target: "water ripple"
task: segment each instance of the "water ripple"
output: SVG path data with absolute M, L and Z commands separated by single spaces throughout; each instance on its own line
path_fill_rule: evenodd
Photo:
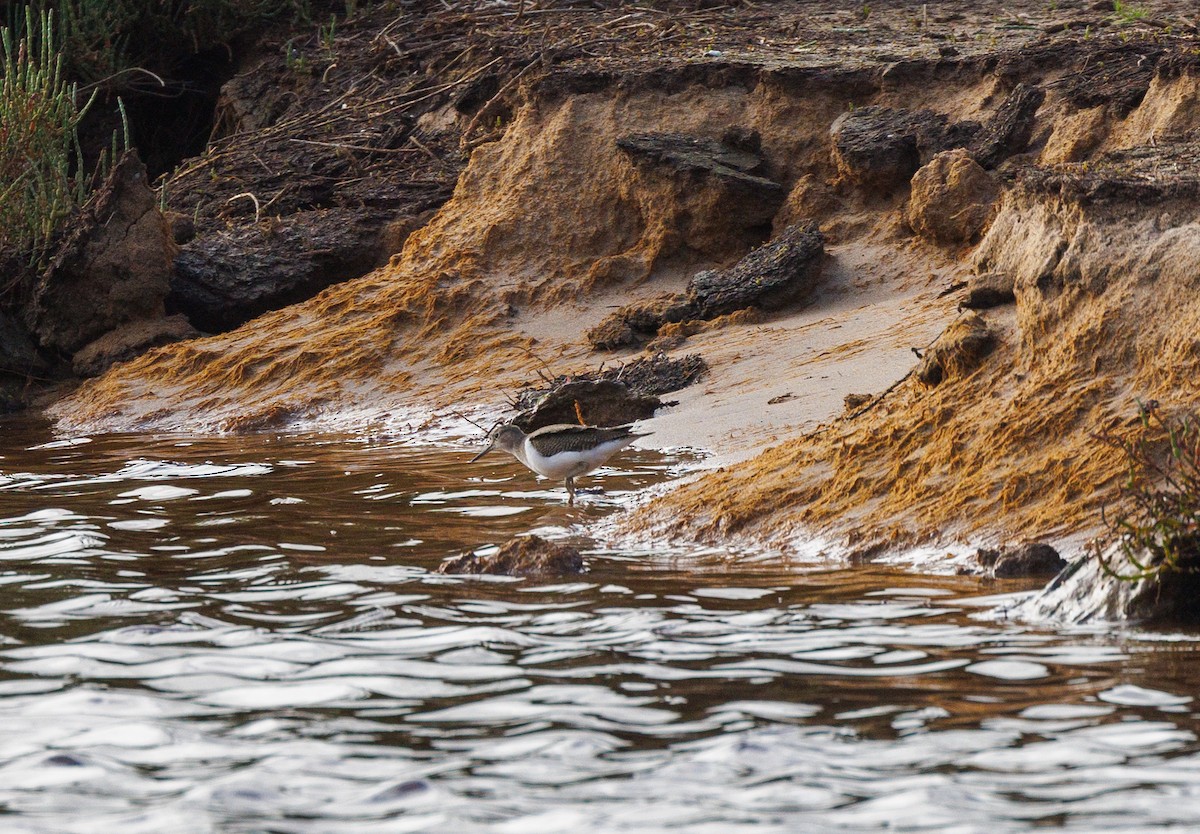
M 0 639 L 0 792 L 6 831 L 53 832 L 561 832 L 1027 831 L 1048 826 L 1080 832 L 1200 827 L 1200 729 L 1196 721 L 1197 647 L 1193 634 L 1150 642 L 1135 635 L 1040 631 L 970 617 L 991 589 L 968 577 L 912 577 L 887 568 L 791 571 L 763 562 L 734 566 L 715 554 L 593 551 L 585 577 L 549 582 L 440 576 L 432 571 L 441 558 L 536 527 L 557 532 L 599 517 L 668 473 L 679 461 L 639 451 L 594 479 L 609 490 L 568 509 L 558 490 L 505 461 L 465 468 L 463 454 L 379 438 L 258 436 L 249 438 L 105 437 L 53 443 L 31 430 L 11 432 L 0 462 L 0 585 L 6 593 Z

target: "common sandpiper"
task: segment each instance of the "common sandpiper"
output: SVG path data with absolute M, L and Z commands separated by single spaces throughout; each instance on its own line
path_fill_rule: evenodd
M 495 448 L 508 453 L 537 474 L 556 480 L 562 479 L 568 494 L 568 503 L 573 505 L 575 493 L 573 479 L 597 469 L 615 453 L 646 434 L 634 432 L 631 426 L 602 427 L 567 424 L 548 425 L 527 434 L 517 425 L 506 424 L 494 428 L 489 434 L 489 445 L 471 459 L 473 463 Z

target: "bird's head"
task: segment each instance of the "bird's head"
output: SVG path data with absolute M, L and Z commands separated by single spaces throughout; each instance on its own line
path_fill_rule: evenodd
M 470 462 L 475 462 L 494 449 L 498 449 L 511 453 L 522 443 L 526 435 L 519 427 L 511 424 L 505 424 L 494 427 L 488 434 L 488 445 L 479 453 L 472 458 Z

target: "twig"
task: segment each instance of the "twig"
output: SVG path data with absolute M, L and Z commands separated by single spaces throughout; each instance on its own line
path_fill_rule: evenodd
M 458 417 L 471 424 L 482 431 L 486 433 L 490 430 L 484 428 L 483 426 L 459 411 L 453 410 L 450 413 Z
M 427 146 L 416 138 L 416 136 L 410 134 L 407 141 L 409 142 L 422 151 L 432 160 L 439 163 L 444 161 L 438 156 Z
M 255 207 L 255 223 L 259 223 L 261 208 L 258 198 L 253 194 L 249 192 L 243 192 L 227 199 L 226 204 L 233 202 L 235 200 L 242 198 L 247 198 L 251 200 Z
M 414 149 L 402 148 L 382 148 L 342 143 L 300 139 L 293 137 L 288 141 L 301 144 L 333 148 L 339 150 L 353 150 L 371 153 L 392 154 L 402 154 L 420 152 Z
M 558 375 L 554 373 L 553 369 L 539 356 L 531 349 L 525 346 L 517 345 L 517 347 L 543 366 L 548 376 L 539 371 L 538 374 L 546 383 L 551 384 Z

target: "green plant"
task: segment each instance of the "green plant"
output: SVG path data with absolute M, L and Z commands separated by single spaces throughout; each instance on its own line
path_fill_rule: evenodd
M 332 61 L 335 56 L 336 23 L 337 21 L 336 15 L 331 14 L 328 25 L 322 25 L 318 27 L 318 39 L 328 58 Z
M 303 76 L 307 76 L 312 74 L 312 69 L 304 53 L 295 46 L 293 40 L 289 40 L 285 45 L 285 65 L 289 72 Z
M 1158 402 L 1139 403 L 1139 424 L 1133 434 L 1119 436 L 1108 431 L 1097 435 L 1097 440 L 1122 453 L 1128 470 L 1120 491 L 1120 508 L 1113 512 L 1101 511 L 1105 532 L 1090 544 L 1090 550 L 1107 574 L 1130 581 L 1154 577 L 1166 571 L 1196 572 L 1200 558 L 1200 423 L 1194 415 L 1171 419 L 1163 417 Z
M 1136 6 L 1121 0 L 1114 0 L 1113 6 L 1114 16 L 1117 21 L 1123 24 L 1128 24 L 1143 20 L 1147 17 L 1148 13 L 1144 7 Z
M 9 26 L 0 30 L 3 53 L 3 78 L 0 82 L 0 193 L 0 248 L 25 255 L 31 265 L 40 261 L 62 219 L 85 201 L 96 177 L 101 175 L 109 160 L 104 160 L 91 177 L 85 175 L 82 151 L 78 139 L 79 126 L 96 95 L 77 105 L 77 86 L 64 81 L 64 60 L 52 12 L 36 13 L 27 7 L 23 38 L 15 39 Z
M 7 3 L 8 25 L 17 38 L 24 37 L 25 7 L 32 6 L 37 15 L 53 7 L 60 25 L 65 76 L 84 84 L 104 85 L 112 89 L 166 86 L 161 76 L 170 75 L 181 57 L 227 46 L 237 36 L 282 19 L 307 26 L 313 21 L 310 0 L 107 0 L 29 0 L 25 3 Z

